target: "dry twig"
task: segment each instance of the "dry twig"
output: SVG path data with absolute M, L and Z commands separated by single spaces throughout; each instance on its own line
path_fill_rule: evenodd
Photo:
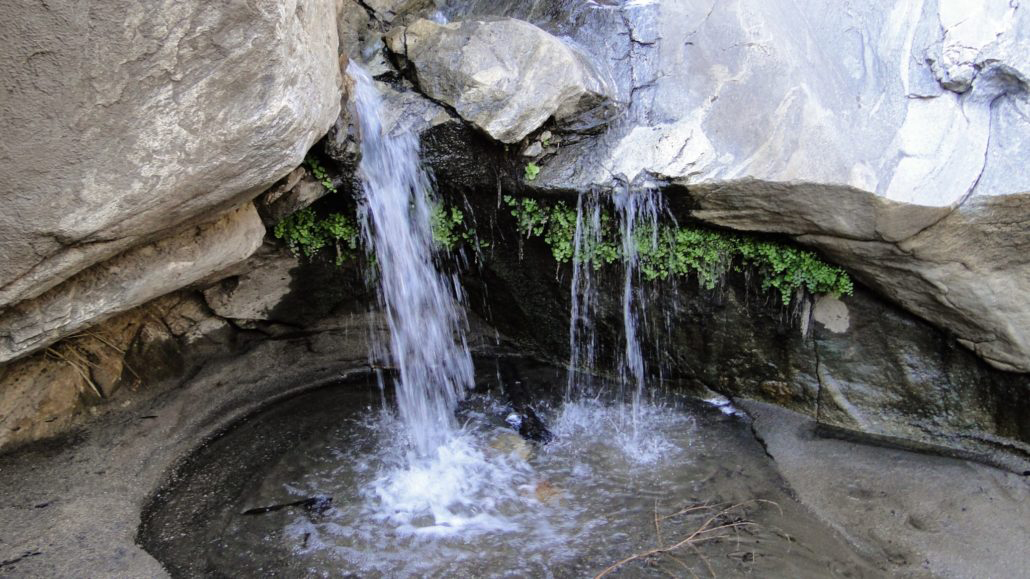
M 105 397 L 102 392 L 92 379 L 88 371 L 71 359 L 53 347 L 48 347 L 45 352 L 53 354 L 67 363 L 77 371 L 77 372 L 90 387 L 93 391 L 100 399 L 104 399 Z
M 757 524 L 746 520 L 740 520 L 719 524 L 718 521 L 733 511 L 741 509 L 748 504 L 759 503 L 768 503 L 780 507 L 776 502 L 758 499 L 735 504 L 720 510 L 710 516 L 695 530 L 682 540 L 669 546 L 664 546 L 661 531 L 660 522 L 670 518 L 698 511 L 711 511 L 717 507 L 710 505 L 694 505 L 665 516 L 659 516 L 657 512 L 657 499 L 655 503 L 654 520 L 658 547 L 629 556 L 609 566 L 596 575 L 594 579 L 600 579 L 630 562 L 647 559 L 659 555 L 667 556 L 690 572 L 696 578 L 696 573 L 681 560 L 670 554 L 676 550 L 687 547 L 694 551 L 705 565 L 712 578 L 716 575 L 711 565 L 696 546 L 702 543 L 718 539 L 726 536 L 720 532 L 736 531 Z

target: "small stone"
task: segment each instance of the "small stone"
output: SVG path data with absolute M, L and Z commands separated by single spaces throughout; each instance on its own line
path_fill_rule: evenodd
M 538 501 L 542 503 L 551 503 L 556 502 L 558 498 L 565 492 L 560 488 L 545 480 L 538 483 L 534 491 L 534 494 Z
M 544 150 L 543 147 L 539 141 L 536 141 L 531 144 L 523 151 L 522 155 L 526 157 L 537 157 L 543 154 Z
M 514 456 L 522 460 L 528 460 L 532 455 L 532 450 L 529 443 L 516 434 L 504 432 L 498 435 L 490 443 L 490 447 L 500 453 Z

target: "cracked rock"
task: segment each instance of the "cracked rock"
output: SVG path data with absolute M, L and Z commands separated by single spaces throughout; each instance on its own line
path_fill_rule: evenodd
M 602 111 L 610 97 L 608 88 L 585 58 L 554 36 L 527 22 L 506 18 L 497 20 L 474 20 L 445 24 L 422 19 L 402 29 L 396 29 L 386 38 L 390 50 L 405 57 L 414 66 L 420 89 L 431 98 L 453 107 L 459 115 L 495 139 L 505 143 L 516 143 L 553 117 L 559 124 L 572 122 L 588 111 Z

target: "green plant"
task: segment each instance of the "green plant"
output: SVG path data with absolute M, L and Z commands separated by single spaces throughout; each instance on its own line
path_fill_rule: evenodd
M 553 257 L 559 262 L 565 262 L 573 257 L 577 218 L 576 211 L 568 207 L 566 203 L 558 201 L 545 208 L 537 199 L 527 198 L 517 199 L 511 196 L 504 196 L 505 203 L 512 209 L 511 213 L 516 220 L 518 232 L 525 237 L 537 237 L 542 236 L 551 249 Z
M 784 306 L 800 291 L 848 295 L 853 294 L 853 282 L 844 270 L 823 261 L 815 253 L 785 244 L 760 240 L 752 236 L 696 227 L 661 224 L 656 227 L 639 227 L 635 232 L 633 242 L 641 274 L 649 281 L 695 275 L 702 287 L 712 290 L 736 261 L 738 271 L 746 267 L 758 272 L 763 290 L 777 289 Z M 581 246 L 577 254 L 575 244 L 577 213 L 561 200 L 545 206 L 535 199 L 507 196 L 503 199 L 511 209 L 519 233 L 525 237 L 542 237 L 559 263 L 573 259 L 578 263 L 588 263 L 596 269 L 625 258 L 620 231 L 615 227 L 610 213 L 606 211 L 600 214 L 600 231 L 591 231 L 588 224 L 582 224 L 587 229 L 581 233 Z
M 737 250 L 743 262 L 757 268 L 762 276 L 762 288 L 767 290 L 771 287 L 778 290 L 785 305 L 789 303 L 793 294 L 802 289 L 815 293 L 828 293 L 836 295 L 851 295 L 853 291 L 853 283 L 849 275 L 841 268 L 830 265 L 824 262 L 813 252 L 781 244 L 744 238 L 738 240 Z
M 331 213 L 320 219 L 311 207 L 300 210 L 286 217 L 277 223 L 273 231 L 275 238 L 283 240 L 294 254 L 310 258 L 322 249 L 332 244 L 336 252 L 335 261 L 338 266 L 354 256 L 358 245 L 359 229 L 351 219 L 340 213 Z
M 463 223 L 464 216 L 462 211 L 454 207 L 447 208 L 440 204 L 434 204 L 431 209 L 431 228 L 433 238 L 437 245 L 448 251 L 455 249 L 463 239 L 459 229 Z
M 309 167 L 311 173 L 320 183 L 325 189 L 331 193 L 336 193 L 337 190 L 327 172 L 325 168 L 319 163 L 317 159 L 311 156 L 307 156 L 304 163 Z
M 430 217 L 432 235 L 435 242 L 439 247 L 447 251 L 453 251 L 463 244 L 473 245 L 477 249 L 488 247 L 488 243 L 478 240 L 475 228 L 466 225 L 464 212 L 456 207 L 448 207 L 438 202 L 432 204 Z
M 540 167 L 534 163 L 530 161 L 525 167 L 525 176 L 526 180 L 531 181 L 536 179 L 540 172 Z

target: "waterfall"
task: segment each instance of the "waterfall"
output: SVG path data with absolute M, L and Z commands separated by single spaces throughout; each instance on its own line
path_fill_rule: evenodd
M 601 215 L 601 204 L 596 194 L 580 194 L 577 203 L 577 217 L 574 241 L 574 251 L 569 330 L 569 342 L 570 354 L 566 393 L 566 400 L 571 400 L 576 392 L 580 391 L 586 386 L 580 381 L 589 374 L 580 370 L 592 370 L 596 365 L 597 338 L 593 323 L 598 298 L 593 278 L 594 266 L 591 257 L 593 250 L 602 242 Z
M 620 371 L 620 384 L 632 386 L 632 420 L 635 433 L 640 408 L 643 401 L 645 377 L 645 362 L 640 341 L 638 323 L 645 319 L 646 303 L 642 296 L 639 280 L 639 250 L 641 244 L 649 244 L 653 248 L 657 243 L 657 226 L 660 202 L 659 195 L 654 189 L 646 188 L 635 192 L 630 186 L 614 195 L 614 200 L 619 217 L 624 269 L 622 309 L 624 333 L 624 353 Z
M 381 120 L 382 97 L 366 72 L 352 62 L 346 71 L 355 81 L 355 106 L 361 134 L 361 161 L 358 169 L 365 193 L 360 215 L 364 240 L 378 268 L 380 304 L 386 313 L 390 331 L 390 352 L 399 376 L 396 387 L 399 414 L 418 456 L 426 456 L 447 442 L 454 432 L 454 411 L 458 402 L 473 382 L 473 365 L 465 339 L 457 340 L 466 324 L 459 303 L 461 296 L 457 281 L 446 279 L 435 267 L 432 260 L 434 245 L 431 228 L 432 184 L 420 163 L 418 137 L 410 132 L 387 134 Z
M 662 203 L 660 193 L 651 187 L 635 188 L 627 187 L 611 196 L 618 219 L 621 254 L 623 258 L 622 302 L 623 351 L 618 364 L 620 399 L 630 398 L 631 424 L 635 432 L 644 397 L 647 372 L 641 339 L 646 310 L 645 290 L 641 287 L 639 269 L 640 258 L 639 250 L 657 243 L 658 221 Z M 585 390 L 583 370 L 597 369 L 597 339 L 594 318 L 598 311 L 601 288 L 594 278 L 595 265 L 600 257 L 597 252 L 604 242 L 604 226 L 602 218 L 602 204 L 599 194 L 580 195 L 577 205 L 577 219 L 575 236 L 569 331 L 570 355 L 566 399 L 571 400 Z

